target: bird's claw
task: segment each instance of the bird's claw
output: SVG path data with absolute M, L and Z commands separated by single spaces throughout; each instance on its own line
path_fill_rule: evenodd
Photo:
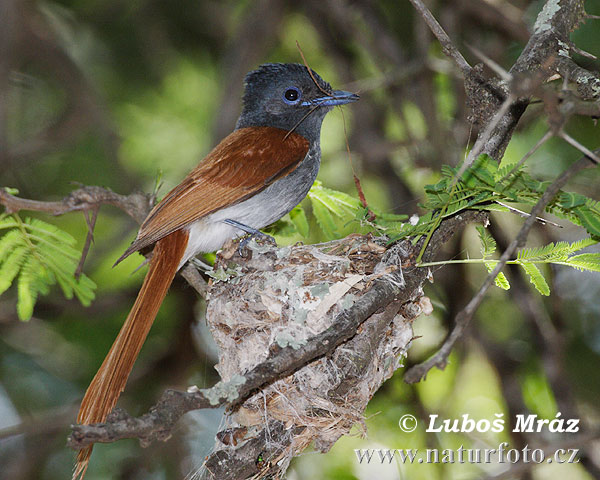
M 259 240 L 263 242 L 269 243 L 274 246 L 278 246 L 277 245 L 275 238 L 270 235 L 266 234 L 262 232 L 258 231 L 257 233 L 253 233 L 249 234 L 240 241 L 238 248 L 238 252 L 241 257 L 245 257 L 244 252 L 247 248 L 250 241 L 254 239 L 258 241 Z

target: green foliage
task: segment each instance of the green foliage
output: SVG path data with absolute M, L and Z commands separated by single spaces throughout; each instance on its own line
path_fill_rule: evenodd
M 338 239 L 343 235 L 339 226 L 345 226 L 353 222 L 366 232 L 374 231 L 380 234 L 394 234 L 398 232 L 408 215 L 400 215 L 385 213 L 371 207 L 367 208 L 362 205 L 359 199 L 343 192 L 324 187 L 320 181 L 316 181 L 308 193 L 307 197 L 310 201 L 314 217 L 326 240 Z M 268 229 L 268 233 L 287 236 L 297 233 L 306 238 L 309 234 L 309 225 L 305 211 L 302 205 L 298 205 L 289 213 L 288 218 L 275 223 L 273 227 Z M 372 213 L 375 218 L 370 218 Z
M 532 263 L 518 263 L 524 270 L 527 274 L 530 281 L 534 286 L 539 293 L 545 296 L 549 296 L 550 292 L 550 289 L 543 275 L 536 265 Z
M 583 226 L 592 235 L 596 237 L 600 237 L 600 202 L 595 201 L 579 194 L 562 192 L 558 199 L 557 208 L 563 209 L 567 211 L 566 216 L 570 214 L 576 218 L 575 222 Z
M 510 284 L 507 279 L 503 272 L 499 272 L 494 280 L 496 286 L 504 290 L 510 289 Z M 497 262 L 493 261 L 485 261 L 484 264 L 489 274 L 493 271 L 497 264 Z
M 430 238 L 443 219 L 467 209 L 495 211 L 507 211 L 503 203 L 518 203 L 532 206 L 537 203 L 550 182 L 539 182 L 526 173 L 522 167 L 515 168 L 511 166 L 501 167 L 488 155 L 481 155 L 462 175 L 460 179 L 455 179 L 460 168 L 442 167 L 442 178 L 438 183 L 426 186 L 426 197 L 422 206 L 428 211 L 416 224 L 403 224 L 398 235 L 393 240 L 411 236 L 414 243 L 426 236 L 421 252 L 425 249 Z M 600 203 L 583 195 L 569 192 L 562 192 L 545 207 L 547 211 L 584 228 L 591 237 L 573 243 L 563 242 L 552 243 L 543 247 L 521 250 L 516 259 L 506 262 L 521 266 L 538 293 L 548 296 L 551 290 L 537 264 L 556 264 L 569 266 L 581 270 L 600 271 L 600 253 L 575 254 L 584 248 L 597 243 L 600 238 Z M 452 263 L 483 263 L 490 273 L 498 263 L 490 258 L 496 249 L 496 242 L 483 227 L 477 227 L 481 244 L 482 258 L 421 264 L 425 266 Z M 504 289 L 510 288 L 509 282 L 501 271 L 494 281 L 497 286 Z
M 497 262 L 493 261 L 485 261 L 485 259 L 493 254 L 496 250 L 496 241 L 486 229 L 481 226 L 476 226 L 481 244 L 482 261 L 483 260 L 488 273 L 492 272 L 496 266 Z M 509 290 L 510 285 L 505 275 L 501 272 L 499 272 L 494 280 L 496 286 L 505 290 Z
M 359 199 L 343 192 L 324 187 L 321 182 L 316 181 L 307 196 L 311 203 L 312 211 L 317 223 L 327 239 L 340 238 L 341 234 L 338 224 L 346 225 L 353 222 L 369 231 L 376 231 L 381 234 L 395 232 L 402 226 L 402 222 L 408 218 L 406 215 L 398 215 L 385 213 L 371 207 L 367 208 L 362 205 Z M 297 206 L 289 215 L 298 233 L 305 237 L 308 235 L 308 222 L 302 206 Z M 372 212 L 375 218 L 369 218 Z
M 84 306 L 88 306 L 94 298 L 95 283 L 83 274 L 76 280 L 74 274 L 80 254 L 74 247 L 76 239 L 55 226 L 37 219 L 27 218 L 23 221 L 18 214 L 1 214 L 0 219 L 0 230 L 6 230 L 0 241 L 0 295 L 16 282 L 18 299 L 17 304 L 17 313 L 21 320 L 31 319 L 35 303 L 39 295 L 47 295 L 52 285 L 58 283 L 66 298 L 70 299 L 75 295 Z
M 480 240 L 481 244 L 481 251 L 483 258 L 485 258 L 493 254 L 496 250 L 496 241 L 486 229 L 483 226 L 479 225 L 476 228 L 479 235 Z
M 519 265 L 527 275 L 530 281 L 539 293 L 545 296 L 550 295 L 550 288 L 537 264 L 552 264 L 568 266 L 582 271 L 586 270 L 600 272 L 600 253 L 587 253 L 575 254 L 585 248 L 599 243 L 590 237 L 572 243 L 564 242 L 551 243 L 542 247 L 526 248 L 519 251 L 516 259 L 510 260 L 505 263 Z M 477 227 L 481 245 L 482 258 L 478 259 L 456 260 L 422 263 L 423 267 L 456 263 L 483 263 L 489 273 L 493 270 L 498 262 L 489 258 L 496 250 L 496 242 L 482 225 Z M 495 280 L 496 286 L 505 290 L 511 287 L 503 272 L 499 272 Z
M 308 221 L 306 215 L 304 211 L 300 205 L 297 205 L 289 214 L 290 218 L 295 227 L 300 235 L 307 237 L 309 233 L 309 226 Z
M 518 252 L 517 259 L 513 262 L 523 267 L 529 276 L 531 282 L 542 295 L 549 295 L 550 290 L 543 276 L 535 264 L 538 263 L 550 263 L 572 267 L 582 271 L 586 270 L 600 272 L 600 253 L 591 253 L 575 254 L 587 247 L 598 243 L 593 238 L 586 238 L 573 243 L 563 242 L 551 243 L 543 247 L 536 248 L 524 249 Z
M 486 258 L 492 255 L 496 250 L 496 241 L 483 226 L 476 226 L 478 232 L 481 244 L 482 260 L 488 272 L 491 273 L 499 262 L 493 261 L 486 261 Z M 534 287 L 543 295 L 549 295 L 550 291 L 548 285 L 540 271 L 535 264 L 526 261 L 522 261 L 518 263 L 525 271 Z M 502 289 L 506 290 L 510 289 L 510 283 L 503 273 L 499 272 L 495 279 L 495 285 Z
M 438 183 L 425 186 L 426 198 L 421 206 L 427 211 L 415 225 L 404 224 L 397 235 L 392 237 L 392 241 L 407 237 L 412 238 L 415 243 L 422 237 L 426 236 L 425 248 L 429 239 L 442 220 L 468 209 L 495 211 L 504 211 L 508 210 L 500 203 L 513 203 L 534 206 L 539 200 L 550 182 L 539 182 L 526 173 L 523 167 L 513 169 L 512 165 L 499 167 L 496 161 L 484 153 L 466 170 L 458 181 L 454 180 L 460 167 L 454 168 L 445 165 L 441 170 L 442 177 Z M 576 193 L 562 192 L 546 206 L 546 211 L 556 215 L 584 228 L 591 237 L 600 239 L 600 202 Z
M 587 253 L 574 256 L 569 258 L 566 264 L 582 271 L 586 270 L 591 271 L 600 272 L 600 254 L 596 253 Z
M 585 238 L 573 243 L 569 243 L 564 241 L 560 242 L 552 243 L 542 247 L 532 248 L 525 248 L 519 251 L 518 254 L 517 259 L 521 261 L 549 262 L 556 263 L 568 261 L 569 256 L 589 246 L 599 243 L 591 238 Z

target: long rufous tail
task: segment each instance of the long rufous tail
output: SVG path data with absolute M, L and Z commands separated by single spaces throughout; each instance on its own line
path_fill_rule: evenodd
M 150 263 L 148 272 L 135 302 L 125 322 L 104 361 L 89 386 L 82 401 L 77 420 L 81 424 L 91 424 L 104 422 L 124 389 L 132 368 L 179 266 L 188 242 L 188 231 L 178 230 L 157 242 Z M 83 478 L 88 466 L 92 450 L 91 445 L 79 451 L 72 480 Z

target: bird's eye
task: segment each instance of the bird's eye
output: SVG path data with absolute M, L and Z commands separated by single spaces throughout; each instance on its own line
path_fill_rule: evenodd
M 301 97 L 301 93 L 299 89 L 295 87 L 289 87 L 284 91 L 283 98 L 284 102 L 290 105 L 294 105 L 298 103 L 300 101 Z

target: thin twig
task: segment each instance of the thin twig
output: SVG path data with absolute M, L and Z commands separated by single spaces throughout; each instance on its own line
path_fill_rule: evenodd
M 529 218 L 530 214 L 511 206 L 499 201 L 496 201 L 497 204 L 502 206 L 506 208 L 511 212 L 515 214 L 524 218 Z M 537 222 L 546 225 L 550 225 L 559 228 L 563 228 L 562 225 L 540 217 L 536 217 Z
M 516 99 L 514 95 L 509 94 L 495 114 L 491 121 L 488 122 L 484 130 L 478 137 L 473 147 L 469 153 L 466 160 L 462 164 L 459 169 L 454 178 L 454 184 L 456 184 L 462 176 L 464 172 L 468 169 L 483 150 L 497 125 L 501 122 L 504 116 L 508 111 Z
M 490 58 L 477 48 L 471 45 L 467 45 L 467 48 L 469 48 L 473 54 L 486 64 L 492 70 L 503 80 L 508 83 L 512 78 L 509 72 L 503 68 L 496 62 Z
M 89 250 L 93 241 L 93 235 L 99 209 L 99 205 L 97 205 L 91 209 L 91 216 L 89 211 L 84 211 L 84 216 L 88 227 L 88 231 L 86 236 L 86 240 L 83 248 L 80 260 L 75 271 L 74 275 L 77 280 L 79 279 L 83 270 L 83 266 L 86 258 L 89 252 Z
M 454 61 L 465 76 L 470 73 L 472 68 L 459 51 L 454 45 L 451 40 L 442 27 L 429 10 L 421 0 L 410 0 L 414 7 L 420 14 L 440 43 L 444 54 L 454 60 Z
M 88 232 L 79 263 L 75 273 L 77 279 L 81 273 L 83 266 L 93 239 L 93 232 L 100 206 L 104 204 L 112 205 L 120 209 L 129 215 L 138 223 L 142 223 L 153 206 L 155 196 L 136 192 L 126 196 L 115 193 L 108 189 L 96 186 L 85 186 L 74 191 L 61 201 L 47 202 L 21 198 L 10 194 L 4 189 L 0 187 L 0 205 L 4 205 L 7 213 L 14 213 L 24 210 L 38 211 L 57 216 L 76 211 L 83 211 L 88 225 Z M 193 273 L 194 267 L 188 264 L 180 273 L 201 296 L 206 290 L 205 283 L 197 271 Z M 91 217 L 86 216 L 89 211 L 93 212 Z
M 319 83 L 314 76 L 312 69 L 310 68 L 308 64 L 298 41 L 296 39 L 296 45 L 298 49 L 304 64 L 313 82 L 321 92 L 330 97 L 331 93 L 332 92 L 328 92 L 324 89 L 322 87 Z
M 553 132 L 549 130 L 544 135 L 514 166 L 507 174 L 500 179 L 497 183 L 501 183 L 508 178 L 514 174 L 527 160 L 534 153 L 548 140 L 553 136 Z
M 596 164 L 600 164 L 600 157 L 595 153 L 590 150 L 565 132 L 561 130 L 558 134 L 558 136 L 577 149 L 585 155 L 588 159 Z
M 306 114 L 302 116 L 300 120 L 295 124 L 292 127 L 286 134 L 283 138 L 284 142 L 287 139 L 290 134 L 294 132 L 297 127 L 309 116 L 316 110 L 322 106 L 320 105 L 326 101 L 327 100 L 323 100 L 323 101 L 313 106 Z
M 316 79 L 312 70 L 309 66 L 306 60 L 298 41 L 295 42 L 299 51 L 304 64 L 313 82 L 321 92 L 325 94 L 327 97 L 336 98 L 331 92 L 327 92 L 319 83 Z M 321 105 L 327 101 L 327 99 L 323 99 L 320 103 L 314 105 L 286 134 L 283 139 L 286 140 L 291 133 L 309 116 L 316 110 L 321 107 Z
M 458 170 L 454 177 L 449 195 L 449 198 L 452 198 L 456 190 L 457 185 L 463 174 L 474 161 L 482 150 L 492 134 L 494 129 L 503 118 L 515 99 L 512 95 L 509 95 L 491 120 L 487 125 L 484 131 L 478 138 L 469 154 Z M 417 262 L 420 262 L 427 247 L 430 239 L 441 220 L 447 209 L 448 205 L 446 205 L 438 212 L 433 225 L 430 229 L 427 235 L 417 258 Z
M 367 201 L 359 178 L 356 173 L 353 165 L 351 153 L 346 126 L 346 123 L 343 109 L 340 109 L 342 116 L 343 123 L 343 127 L 346 149 L 349 163 L 351 167 L 352 172 L 355 185 L 361 204 L 367 211 L 367 216 L 368 220 L 372 222 L 375 221 L 376 217 L 374 213 L 370 208 Z

